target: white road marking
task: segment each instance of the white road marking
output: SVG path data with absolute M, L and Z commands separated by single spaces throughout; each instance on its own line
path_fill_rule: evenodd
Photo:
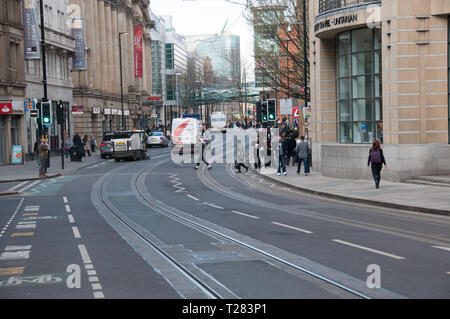
M 66 205 L 68 202 L 68 200 L 66 196 L 63 196 L 63 200 Z
M 104 298 L 104 294 L 100 291 L 95 291 L 94 294 L 94 298 L 99 299 Z
M 396 259 L 402 260 L 407 258 L 403 257 L 388 253 L 377 250 L 370 248 L 354 244 L 344 241 L 337 239 L 333 239 L 333 241 L 339 243 L 353 247 L 358 248 L 375 253 L 389 257 Z
M 36 227 L 36 226 L 35 222 L 32 222 L 32 224 L 25 224 L 19 223 L 17 226 L 16 224 L 16 229 L 35 229 Z M 23 223 L 25 223 L 24 221 Z
M 89 282 L 98 282 L 99 281 L 98 277 L 94 276 L 89 276 L 88 278 Z
M 440 246 L 431 246 L 434 248 L 440 249 L 448 251 L 450 251 L 450 247 Z
M 68 214 L 69 212 L 70 214 L 71 210 L 69 205 L 65 205 L 65 209 Z
M 72 228 L 74 235 L 75 238 L 81 238 L 81 236 L 77 227 L 72 227 Z
M 92 263 L 88 253 L 86 249 L 85 245 L 79 244 L 81 245 L 78 245 L 79 250 L 82 258 L 83 259 L 83 263 L 87 264 L 91 264 Z
M 40 206 L 26 206 L 24 210 L 27 211 L 39 211 Z
M 92 283 L 94 284 L 91 284 L 93 290 L 102 290 L 102 288 L 101 284 L 97 283 Z
M 0 260 L 11 260 L 24 259 L 28 259 L 30 255 L 30 251 L 28 250 L 26 251 L 19 251 L 9 252 L 5 252 L 0 255 Z
M 28 245 L 24 246 L 7 246 L 5 249 L 5 251 L 14 251 L 27 250 L 31 250 L 32 245 Z
M 26 186 L 18 191 L 20 193 L 21 193 L 30 188 L 34 186 L 40 182 L 40 180 L 38 180 Z
M 236 211 L 232 211 L 233 213 L 238 214 L 251 218 L 255 219 L 259 219 L 259 217 L 251 215 Z
M 95 270 L 88 270 L 87 272 L 88 276 L 96 276 L 97 274 Z
M 68 215 L 69 222 L 73 224 L 74 223 L 75 223 L 74 219 L 72 215 Z
M 93 265 L 91 264 L 85 264 L 85 268 L 86 270 L 90 269 L 94 269 Z
M 29 182 L 27 181 L 25 181 L 21 183 L 10 188 L 9 191 L 14 191 L 15 189 L 20 187 Z
M 208 205 L 215 208 L 219 209 L 223 209 L 225 208 L 212 204 L 208 203 L 207 205 Z
M 312 234 L 313 232 L 306 230 L 296 227 L 280 223 L 276 222 L 270 222 L 273 224 L 284 227 L 288 228 L 302 232 L 309 234 Z
M 187 197 L 191 197 L 190 198 L 195 200 L 198 201 L 199 201 L 199 199 L 193 196 L 189 195 L 187 195 Z

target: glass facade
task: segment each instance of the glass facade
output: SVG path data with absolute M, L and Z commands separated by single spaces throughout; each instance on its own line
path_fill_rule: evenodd
M 447 79 L 448 83 L 448 142 L 450 145 L 450 15 L 448 18 L 448 81 Z
M 338 105 L 339 143 L 371 143 L 375 139 L 379 139 L 383 143 L 382 100 L 381 57 L 381 28 L 364 28 L 350 31 L 339 34 L 337 38 L 337 82 L 338 86 L 337 95 Z
M 176 99 L 176 75 L 174 74 L 167 74 L 166 77 L 166 100 L 169 101 L 175 101 Z
M 168 43 L 170 44 L 165 44 L 165 54 L 166 68 L 167 70 L 172 69 L 174 69 L 174 44 L 172 43 Z
M 156 41 L 155 39 L 152 43 L 151 54 L 152 52 L 152 88 L 153 94 L 160 95 L 162 95 L 162 89 L 163 91 L 162 82 L 162 52 L 161 41 Z

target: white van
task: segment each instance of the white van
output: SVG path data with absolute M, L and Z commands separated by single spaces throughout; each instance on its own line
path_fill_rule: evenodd
M 129 131 L 115 132 L 111 139 L 112 153 L 111 157 L 118 161 L 121 159 L 130 159 L 134 160 L 147 158 L 147 136 L 144 130 L 135 130 Z
M 171 136 L 172 140 L 172 144 L 175 149 L 181 153 L 183 152 L 193 152 L 195 145 L 199 145 L 201 143 L 202 133 L 201 121 L 194 118 L 175 118 L 172 122 L 172 132 Z

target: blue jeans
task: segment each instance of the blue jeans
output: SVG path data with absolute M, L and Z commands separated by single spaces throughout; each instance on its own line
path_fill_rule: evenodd
M 301 163 L 304 162 L 304 172 L 305 174 L 309 173 L 309 169 L 308 160 L 307 158 L 303 158 L 299 157 L 298 160 L 297 172 L 299 175 L 301 167 Z
M 279 160 L 278 173 L 280 173 L 282 168 L 284 174 L 285 171 L 286 172 L 285 160 L 285 156 L 283 155 L 279 155 Z

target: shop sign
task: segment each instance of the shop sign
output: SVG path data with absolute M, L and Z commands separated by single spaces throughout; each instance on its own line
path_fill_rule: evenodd
M 93 107 L 92 108 L 92 114 L 100 114 L 100 107 L 95 106 Z
M 0 102 L 0 114 L 11 114 L 13 110 L 12 100 L 8 102 Z
M 13 145 L 12 152 L 12 164 L 22 164 L 22 146 L 20 145 Z
M 118 110 L 116 109 L 112 109 L 112 113 L 110 114 L 115 115 L 117 115 L 118 114 Z
M 130 111 L 128 110 L 124 110 L 124 114 L 125 116 L 129 116 L 130 115 Z
M 72 109 L 72 114 L 75 115 L 83 115 L 84 111 L 84 110 L 83 106 L 73 106 Z
M 106 115 L 110 115 L 111 113 L 111 109 L 109 108 L 105 108 L 104 111 L 105 116 Z
M 347 15 L 335 18 L 323 20 L 316 24 L 314 28 L 315 32 L 335 26 L 345 25 L 346 24 L 358 21 L 358 15 L 356 14 L 349 14 L 351 15 Z

